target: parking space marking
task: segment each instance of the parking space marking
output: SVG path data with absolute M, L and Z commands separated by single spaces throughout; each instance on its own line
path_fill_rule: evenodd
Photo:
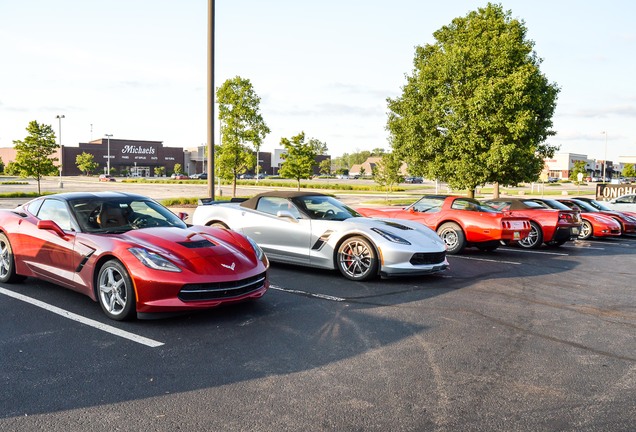
M 517 265 L 521 265 L 523 263 L 511 261 L 496 260 L 494 259 L 479 258 L 460 255 L 447 255 L 447 257 L 452 258 L 458 258 L 470 260 L 481 261 L 490 262 L 501 263 Z
M 551 252 L 539 250 L 519 249 L 509 249 L 501 248 L 501 250 L 503 250 L 513 252 L 529 253 L 536 254 L 552 255 L 563 256 L 569 256 L 569 254 L 565 253 L 555 252 Z
M 0 287 L 0 293 L 18 300 L 28 303 L 59 315 L 74 321 L 93 327 L 97 329 L 132 341 L 150 347 L 155 348 L 164 345 L 164 343 L 140 336 L 82 316 L 73 313 L 49 304 L 41 301 Z
M 328 295 L 312 293 L 299 290 L 287 289 L 270 284 L 269 289 L 295 294 L 299 294 L 317 298 L 334 301 L 341 302 L 346 301 L 346 299 L 338 297 Z

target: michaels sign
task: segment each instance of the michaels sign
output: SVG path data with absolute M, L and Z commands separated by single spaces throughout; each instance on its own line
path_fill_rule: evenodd
M 122 149 L 122 154 L 146 155 L 156 155 L 156 148 L 151 146 L 131 145 L 125 145 Z

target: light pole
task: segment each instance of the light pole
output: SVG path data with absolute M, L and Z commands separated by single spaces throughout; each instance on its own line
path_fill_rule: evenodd
M 606 176 L 607 156 L 607 133 L 608 132 L 604 131 L 601 133 L 605 135 L 605 152 L 603 166 L 603 183 L 607 182 L 606 181 Z
M 110 134 L 105 134 L 105 135 L 107 138 L 107 173 L 105 174 L 110 174 L 110 138 L 114 135 Z
M 59 137 L 58 137 L 60 148 L 62 144 L 61 121 L 64 117 L 65 119 L 65 115 L 55 115 L 58 120 L 58 125 Z M 59 187 L 63 189 L 62 174 L 62 165 L 60 163 L 59 171 L 59 175 L 60 177 L 59 182 Z

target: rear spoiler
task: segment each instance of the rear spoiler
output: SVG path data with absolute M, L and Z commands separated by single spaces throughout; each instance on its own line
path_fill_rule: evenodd
M 209 205 L 226 203 L 230 202 L 232 203 L 239 202 L 243 202 L 247 200 L 249 198 L 232 198 L 228 201 L 229 200 L 214 200 L 211 198 L 200 198 L 198 201 L 198 205 Z

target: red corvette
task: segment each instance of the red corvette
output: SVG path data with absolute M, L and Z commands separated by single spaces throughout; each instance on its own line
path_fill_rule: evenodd
M 579 210 L 582 208 L 575 205 L 567 205 L 564 203 L 556 200 L 540 198 L 534 198 L 535 201 L 544 203 L 548 208 L 565 209 L 573 209 L 581 211 L 581 216 L 582 220 L 581 230 L 578 238 L 582 240 L 586 240 L 592 237 L 613 237 L 621 235 L 621 229 L 620 224 L 613 219 L 597 212 L 583 211 Z
M 222 304 L 261 298 L 269 287 L 267 272 L 269 264 L 261 249 L 250 239 L 235 232 L 211 227 L 189 226 L 167 209 L 151 199 L 139 195 L 111 192 L 98 193 L 67 193 L 37 198 L 13 210 L 0 210 L 0 283 L 18 282 L 26 276 L 39 278 L 82 293 L 97 301 L 108 317 L 117 320 L 149 317 L 151 313 L 166 314 L 214 307 Z
M 586 203 L 601 214 L 609 216 L 621 224 L 621 231 L 623 235 L 636 234 L 636 215 L 633 213 L 614 210 L 606 206 L 601 202 L 590 198 L 582 197 L 571 198 L 573 201 Z
M 385 208 L 360 208 L 356 210 L 365 216 L 374 217 L 385 217 L 413 220 L 421 223 L 436 231 L 446 244 L 448 254 L 456 254 L 461 252 L 465 247 L 474 246 L 482 250 L 494 250 L 500 245 L 500 241 L 521 241 L 529 235 L 531 229 L 529 219 L 501 212 L 470 198 L 459 196 L 433 195 L 426 195 L 405 209 Z
M 581 222 L 580 212 L 573 210 L 565 210 L 549 209 L 540 203 L 531 198 L 500 198 L 483 200 L 482 202 L 500 211 L 509 211 L 512 215 L 523 217 L 530 220 L 531 230 L 527 238 L 517 242 L 520 247 L 534 249 L 538 248 L 544 243 L 549 246 L 559 246 L 563 244 L 567 241 L 576 239 L 580 232 Z

